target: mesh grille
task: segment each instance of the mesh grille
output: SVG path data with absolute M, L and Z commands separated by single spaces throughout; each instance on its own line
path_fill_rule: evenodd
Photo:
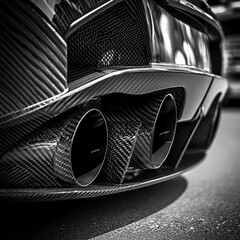
M 58 30 L 59 30 L 60 34 L 64 34 L 70 24 L 90 11 L 98 7 L 102 4 L 103 4 L 108 1 L 106 0 L 74 0 L 70 1 L 68 0 L 64 0 L 55 5 L 55 15 L 53 19 L 53 21 Z
M 107 10 L 77 29 L 68 39 L 68 61 L 69 67 L 76 66 L 80 68 L 95 67 L 99 67 L 103 68 L 113 66 L 136 66 L 147 65 L 149 61 L 146 49 L 144 43 L 144 38 L 142 33 L 140 24 L 138 19 L 134 17 L 125 3 L 120 3 Z

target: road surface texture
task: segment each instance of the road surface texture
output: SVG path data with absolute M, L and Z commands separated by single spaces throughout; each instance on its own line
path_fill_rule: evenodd
M 126 193 L 97 198 L 45 203 L 1 203 L 1 239 L 45 239 L 59 239 L 63 240 L 72 239 L 138 239 L 207 239 L 240 239 L 240 108 L 225 108 L 223 112 L 219 130 L 214 142 L 205 159 L 200 165 L 178 178 L 152 186 Z

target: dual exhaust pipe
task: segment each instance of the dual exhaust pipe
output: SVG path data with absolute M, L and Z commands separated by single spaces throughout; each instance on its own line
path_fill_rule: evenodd
M 170 93 L 163 96 L 158 96 L 154 95 L 136 96 L 128 96 L 133 100 L 128 102 L 124 101 L 109 109 L 102 112 L 95 108 L 88 110 L 84 110 L 81 108 L 72 109 L 44 125 L 38 130 L 30 135 L 10 152 L 3 155 L 1 162 L 12 164 L 17 164 L 18 160 L 24 165 L 24 161 L 29 161 L 26 164 L 27 168 L 31 167 L 36 168 L 36 164 L 41 164 L 39 160 L 39 154 L 36 153 L 36 147 L 44 146 L 44 160 L 50 162 L 52 176 L 60 181 L 61 185 L 66 185 L 86 187 L 93 182 L 97 177 L 99 181 L 106 181 L 114 183 L 122 183 L 129 168 L 130 169 L 157 169 L 163 164 L 171 148 L 175 135 L 177 119 L 177 115 L 176 104 L 174 98 Z M 39 171 L 32 171 L 33 175 L 30 179 L 32 183 L 44 178 L 45 172 Z M 17 185 L 28 186 L 28 179 L 22 184 L 17 180 L 8 179 L 8 174 L 4 173 L 5 179 L 0 180 L 0 184 L 3 182 L 13 182 Z M 54 184 L 59 181 L 54 181 L 51 176 L 50 182 Z

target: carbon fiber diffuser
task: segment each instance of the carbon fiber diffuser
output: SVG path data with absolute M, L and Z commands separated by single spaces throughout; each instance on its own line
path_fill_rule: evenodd
M 34 132 L 23 141 L 3 156 L 0 161 L 0 185 L 10 187 L 14 186 L 23 187 L 49 187 L 65 185 L 71 185 L 86 186 L 92 182 L 98 174 L 104 161 L 107 147 L 107 129 L 105 119 L 99 110 L 93 109 L 86 111 L 79 107 L 65 113 L 44 125 L 39 130 Z

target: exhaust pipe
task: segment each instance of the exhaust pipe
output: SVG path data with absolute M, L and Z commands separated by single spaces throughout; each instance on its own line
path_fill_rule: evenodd
M 86 187 L 95 180 L 103 165 L 105 158 L 107 148 L 108 140 L 107 128 L 105 118 L 99 110 L 95 109 L 91 109 L 82 116 L 78 113 L 76 113 L 70 118 L 65 126 L 57 145 L 54 160 L 54 169 L 57 177 L 66 183 L 71 184 L 76 184 L 82 187 Z
M 92 183 L 100 173 L 98 180 L 107 182 L 118 183 L 122 183 L 129 168 L 134 172 L 134 169 L 154 169 L 159 168 L 166 158 L 171 147 L 175 133 L 177 115 L 174 97 L 170 94 L 159 96 L 151 94 L 139 96 L 128 96 L 129 101 L 123 101 L 115 106 L 103 114 L 98 109 L 92 109 L 86 112 L 81 108 L 73 109 L 50 121 L 34 132 L 20 144 L 11 151 L 5 154 L 0 162 L 8 165 L 3 168 L 5 172 L 0 176 L 6 176 L 0 179 L 0 184 L 2 182 L 23 187 L 48 187 L 68 185 L 85 187 Z M 15 171 L 15 174 L 9 174 Z
M 174 98 L 170 93 L 164 96 L 149 95 L 139 96 L 129 96 L 130 101 L 126 101 L 112 108 L 104 114 L 109 128 L 109 147 L 107 153 L 106 159 L 101 176 L 100 180 L 106 180 L 115 183 L 122 183 L 129 168 L 134 173 L 133 169 L 154 169 L 159 168 L 166 158 L 170 150 L 175 134 L 177 118 L 176 104 Z
M 131 166 L 142 169 L 158 169 L 162 164 L 165 160 L 171 148 L 174 139 L 176 128 L 177 119 L 177 115 L 176 104 L 174 98 L 170 93 L 165 96 L 153 99 L 149 104 L 143 107 L 149 106 L 148 107 L 151 118 L 148 114 L 143 115 L 142 126 L 139 132 L 138 140 L 132 157 Z M 138 110 L 141 111 L 141 109 Z
M 104 117 L 100 111 L 96 109 L 92 109 L 87 112 L 79 108 L 67 112 L 47 123 L 30 135 L 12 150 L 3 155 L 0 161 L 1 169 L 3 172 L 0 176 L 0 184 L 9 187 L 15 186 L 22 187 L 53 187 L 67 185 L 76 185 L 84 187 L 90 184 L 98 175 L 105 159 L 108 137 L 106 122 Z

